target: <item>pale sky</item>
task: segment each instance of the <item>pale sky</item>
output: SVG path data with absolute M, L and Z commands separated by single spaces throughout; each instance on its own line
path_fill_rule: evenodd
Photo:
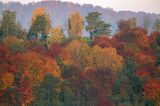
M 127 10 L 131 11 L 140 12 L 138 11 L 143 11 L 152 13 L 156 13 L 160 14 L 160 0 L 59 0 L 62 1 L 66 1 L 82 4 L 87 3 L 85 4 L 89 4 L 98 5 L 104 7 L 108 7 L 112 8 L 117 11 Z M 22 3 L 27 3 L 31 2 L 35 1 L 33 2 L 43 1 L 41 0 L 0 0 L 1 1 L 5 2 L 14 1 L 18 1 Z

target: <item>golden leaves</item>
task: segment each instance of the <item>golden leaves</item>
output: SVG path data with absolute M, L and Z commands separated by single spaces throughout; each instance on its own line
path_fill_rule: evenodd
M 87 59 L 90 55 L 89 56 L 90 52 L 90 48 L 86 43 L 74 40 L 75 41 L 73 41 L 66 46 L 68 47 L 66 47 L 64 52 L 66 52 L 66 53 L 65 55 L 69 58 L 65 58 L 67 59 L 73 64 L 78 65 L 82 67 L 85 67 L 87 65 L 88 61 Z
M 84 19 L 80 14 L 79 12 L 75 12 L 71 14 L 68 20 L 68 25 L 69 23 L 68 27 L 70 27 L 68 29 L 71 37 L 75 37 L 83 35 L 82 34 L 82 33 L 84 26 Z
M 48 42 L 52 44 L 53 43 L 61 43 L 62 42 L 64 38 L 64 34 L 61 28 L 62 27 L 56 27 L 52 29 L 51 30 L 51 34 L 48 39 Z
M 65 58 L 71 61 L 71 63 L 79 66 L 83 68 L 89 67 L 102 68 L 108 68 L 114 71 L 120 70 L 122 67 L 124 61 L 122 57 L 123 56 L 118 55 L 116 49 L 111 47 L 105 48 L 102 49 L 102 48 L 98 46 L 94 46 L 93 48 L 89 47 L 86 43 L 78 41 L 73 41 L 66 46 L 65 51 L 66 52 L 65 55 L 67 55 L 68 58 Z
M 99 46 L 94 46 L 92 50 L 94 63 L 95 67 L 100 68 L 108 68 L 114 71 L 120 70 L 122 68 L 123 62 L 124 61 L 122 57 L 121 56 L 117 54 L 116 49 L 111 47 L 107 48 L 103 48 L 102 50 Z

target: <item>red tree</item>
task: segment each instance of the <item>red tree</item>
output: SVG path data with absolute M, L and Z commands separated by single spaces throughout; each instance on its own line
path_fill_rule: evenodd
M 144 92 L 143 93 L 145 97 L 152 100 L 152 99 L 156 100 L 158 105 L 160 105 L 160 79 L 154 78 L 149 79 L 144 85 L 143 88 L 144 88 Z
M 21 102 L 22 106 L 26 106 L 31 103 L 33 102 L 34 98 L 34 96 L 32 88 L 32 78 L 31 74 L 27 73 L 24 73 L 24 74 L 21 79 L 20 82 L 20 84 L 19 89 L 18 87 L 21 97 Z
M 103 35 L 101 36 L 97 36 L 94 41 L 92 45 L 94 46 L 97 45 L 102 48 L 109 47 L 111 47 L 110 40 L 107 35 Z

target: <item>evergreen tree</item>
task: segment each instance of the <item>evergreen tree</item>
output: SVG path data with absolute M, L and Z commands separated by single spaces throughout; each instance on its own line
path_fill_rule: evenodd
M 110 28 L 111 26 L 111 25 L 102 20 L 100 16 L 103 15 L 101 13 L 97 12 L 92 12 L 90 13 L 86 16 L 86 20 L 88 24 L 85 29 L 88 31 L 89 31 L 90 35 L 93 36 L 104 34 L 110 34 L 111 32 Z
M 3 18 L 1 24 L 1 33 L 2 37 L 15 35 L 16 33 L 15 34 L 16 30 L 16 13 L 9 10 L 7 10 L 3 12 Z
M 156 19 L 153 26 L 153 30 L 156 32 L 160 32 L 160 19 Z
M 36 98 L 34 104 L 33 102 L 33 106 L 58 106 L 60 105 L 59 96 L 59 92 L 60 88 L 59 87 L 59 83 L 60 83 L 58 79 L 57 79 L 51 75 L 50 74 L 46 76 L 45 75 L 44 81 L 39 85 L 41 86 L 36 86 L 35 88 L 35 92 Z

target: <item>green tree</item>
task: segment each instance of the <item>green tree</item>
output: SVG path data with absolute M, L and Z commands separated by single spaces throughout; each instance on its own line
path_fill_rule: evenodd
M 31 34 L 35 36 L 38 41 L 40 38 L 45 39 L 47 38 L 47 34 L 49 33 L 51 27 L 51 23 L 48 15 L 43 8 L 40 8 L 36 9 L 33 13 L 31 21 L 30 32 L 29 30 L 30 34 Z
M 2 33 L 1 26 L 2 23 L 0 19 L 0 44 L 2 41 L 2 35 L 3 37 Z
M 30 32 L 31 32 L 35 34 L 37 40 L 40 39 L 40 35 L 43 34 L 47 34 L 45 31 L 47 23 L 45 17 L 43 16 L 38 16 L 36 20 L 35 22 L 34 20 L 32 27 L 31 25 Z
M 2 37 L 10 35 L 9 36 L 15 35 L 16 29 L 15 30 L 16 26 L 16 12 L 13 12 L 9 10 L 5 10 L 7 11 L 3 11 L 3 16 L 1 24 L 1 29 Z
M 90 35 L 93 36 L 104 34 L 110 34 L 111 32 L 110 28 L 111 26 L 111 25 L 102 20 L 100 16 L 103 15 L 101 13 L 97 12 L 91 12 L 85 17 L 88 24 L 85 29 L 88 31 L 89 31 Z
M 156 32 L 160 32 L 160 19 L 156 19 L 153 26 L 153 30 Z
M 66 106 L 70 106 L 68 105 L 69 103 L 73 105 L 69 105 L 72 106 L 96 106 L 95 104 L 97 100 L 98 94 L 96 93 L 98 93 L 96 88 L 94 88 L 95 82 L 94 83 L 90 81 L 85 77 L 80 74 L 81 72 L 80 68 L 76 66 L 72 65 L 73 66 L 70 66 L 65 70 L 64 71 L 62 75 L 63 75 L 64 79 L 66 79 L 66 81 L 64 81 L 69 83 L 65 85 L 65 87 L 64 91 L 67 90 L 72 90 L 67 92 L 69 93 L 67 94 L 70 94 L 70 98 L 71 99 L 73 100 L 71 101 L 69 101 L 68 102 L 67 105 L 63 105 Z M 66 93 L 65 96 L 63 93 L 63 101 L 66 102 L 67 102 L 66 100 L 69 99 L 69 98 L 65 98 L 67 97 Z M 68 87 L 68 89 L 65 88 Z
M 60 83 L 58 79 L 49 74 L 50 75 L 46 75 L 43 82 L 39 85 L 41 86 L 36 86 L 35 88 L 35 92 L 36 98 L 34 104 L 33 102 L 33 106 L 57 106 L 61 105 L 58 103 L 60 103 L 59 98 L 59 91 L 60 93 L 59 88 L 59 83 Z
M 26 31 L 23 29 L 21 24 L 19 20 L 16 25 L 16 34 L 17 38 L 24 39 L 26 38 Z
M 60 95 L 60 100 L 62 104 L 61 106 L 75 106 L 76 104 L 75 93 L 73 91 L 72 87 L 70 86 L 71 84 L 72 83 L 66 80 L 64 80 L 62 84 L 62 89 Z
M 157 65 L 160 65 L 160 37 L 159 35 L 156 39 L 155 45 L 154 43 L 152 46 L 152 47 L 157 57 Z
M 135 75 L 135 71 L 138 65 L 137 64 L 133 58 L 127 57 L 125 63 L 125 64 L 122 71 L 117 75 L 117 80 L 116 80 L 112 90 L 115 101 L 116 106 L 120 106 L 118 105 L 125 106 L 153 106 L 151 105 L 149 104 L 151 103 L 146 103 L 149 101 L 145 100 L 145 98 L 140 94 L 142 93 L 143 85 L 142 81 Z

